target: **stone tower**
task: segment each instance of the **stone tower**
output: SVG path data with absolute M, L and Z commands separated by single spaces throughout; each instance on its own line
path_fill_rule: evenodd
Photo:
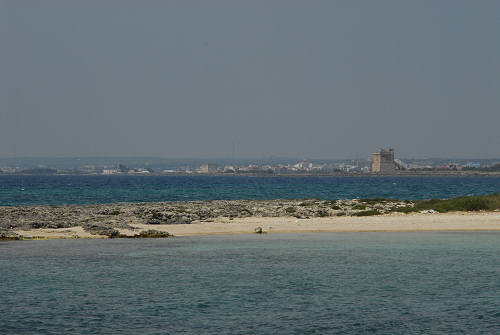
M 378 173 L 392 172 L 396 170 L 396 165 L 394 159 L 394 149 L 391 148 L 387 150 L 383 149 L 376 151 L 373 155 L 373 159 L 372 172 L 380 172 Z

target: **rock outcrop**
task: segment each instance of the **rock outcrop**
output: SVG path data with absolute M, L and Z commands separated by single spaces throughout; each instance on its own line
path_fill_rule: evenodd
M 241 200 L 227 201 L 221 200 L 207 201 L 103 204 L 93 205 L 39 206 L 24 206 L 0 207 L 0 234 L 6 236 L 15 230 L 28 230 L 40 228 L 68 228 L 78 226 L 93 234 L 114 237 L 118 234 L 118 229 L 124 229 L 135 230 L 131 224 L 145 224 L 153 226 L 160 224 L 189 224 L 195 222 L 209 222 L 219 218 L 264 217 L 276 217 L 291 216 L 303 219 L 314 217 L 322 217 L 348 215 L 372 215 L 388 213 L 395 209 L 411 207 L 412 203 L 407 201 L 389 200 L 342 200 L 330 201 L 314 199 L 299 200 Z

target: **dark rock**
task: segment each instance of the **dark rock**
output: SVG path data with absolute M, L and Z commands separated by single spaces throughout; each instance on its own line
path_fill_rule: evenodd
M 172 237 L 173 235 L 167 232 L 165 232 L 154 230 L 148 230 L 140 232 L 140 233 L 133 236 L 135 238 L 161 238 Z
M 108 225 L 97 223 L 88 223 L 83 225 L 83 229 L 91 234 L 96 235 L 104 235 L 112 238 L 114 237 L 118 237 L 119 233 L 119 231 Z

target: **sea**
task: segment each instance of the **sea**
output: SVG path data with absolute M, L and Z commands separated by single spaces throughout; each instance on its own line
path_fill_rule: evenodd
M 283 198 L 290 199 L 315 198 L 327 200 L 379 197 L 405 199 L 446 198 L 467 195 L 479 195 L 500 192 L 500 176 L 384 176 L 362 177 L 333 177 L 325 176 L 287 177 L 283 176 L 263 177 L 227 176 L 150 176 L 56 175 L 0 175 L 0 206 L 35 205 L 91 204 L 125 202 L 149 202 L 170 201 L 258 199 L 263 200 Z
M 0 243 L 0 334 L 258 334 L 500 334 L 500 232 L 434 232 L 429 233 L 317 233 L 216 236 L 129 240 L 66 240 L 16 241 Z
M 358 233 L 312 233 L 178 237 L 162 239 L 121 239 L 111 240 L 89 239 L 9 241 L 0 242 L 0 334 L 343 334 L 500 334 L 500 232 L 396 232 Z M 383 197 L 406 199 L 440 198 L 500 192 L 500 177 L 266 177 L 186 176 L 0 176 L 0 205 L 49 205 L 192 200 L 304 198 L 339 199 Z

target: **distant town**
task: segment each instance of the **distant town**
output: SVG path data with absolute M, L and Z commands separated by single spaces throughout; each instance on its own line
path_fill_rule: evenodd
M 222 159 L 216 160 L 148 158 L 6 158 L 0 159 L 0 174 L 49 174 L 70 175 L 74 174 L 93 175 L 238 175 L 367 175 L 456 174 L 500 174 L 500 159 L 452 159 L 440 158 L 418 159 L 397 159 L 394 148 L 377 150 L 369 157 L 362 159 L 334 160 L 300 160 L 272 158 L 266 159 Z

